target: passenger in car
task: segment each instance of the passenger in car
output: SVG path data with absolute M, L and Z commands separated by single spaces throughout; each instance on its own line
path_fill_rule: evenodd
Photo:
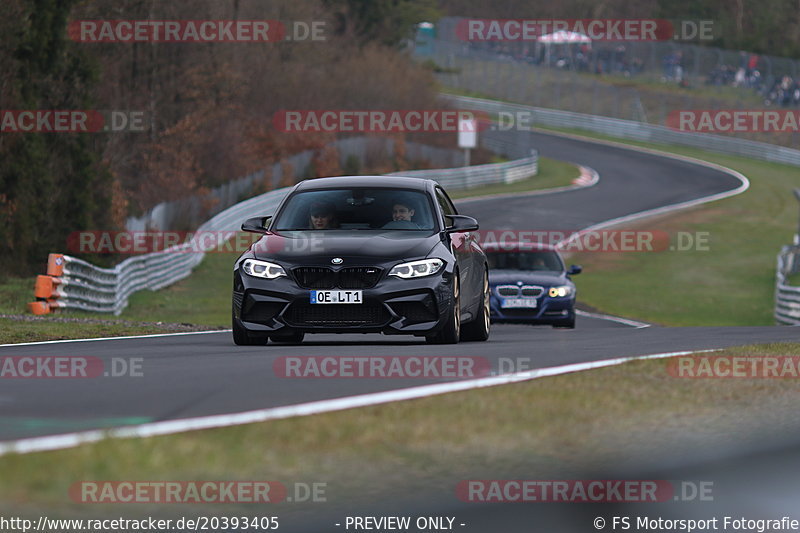
M 415 210 L 411 202 L 403 199 L 395 199 L 392 203 L 392 220 L 382 227 L 386 229 L 420 229 L 419 225 L 411 219 L 415 215 Z
M 412 221 L 412 217 L 414 216 L 415 212 L 414 208 L 407 202 L 400 200 L 394 202 L 392 213 L 392 219 L 395 221 Z

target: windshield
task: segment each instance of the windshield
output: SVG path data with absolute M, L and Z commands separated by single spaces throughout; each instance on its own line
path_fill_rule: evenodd
M 278 214 L 273 226 L 273 230 L 365 230 L 386 229 L 408 231 L 434 229 L 433 211 L 427 195 L 413 190 L 378 188 L 373 189 L 359 188 L 348 188 L 300 192 L 291 196 Z
M 488 252 L 487 255 L 488 264 L 490 269 L 509 270 L 552 271 L 564 271 L 563 264 L 558 254 L 553 251 L 531 251 L 529 252 Z

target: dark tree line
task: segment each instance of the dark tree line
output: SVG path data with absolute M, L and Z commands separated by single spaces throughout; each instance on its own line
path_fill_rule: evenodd
M 0 274 L 28 275 L 40 271 L 49 251 L 64 251 L 68 235 L 76 230 L 120 230 L 127 215 L 140 213 L 162 201 L 182 198 L 254 171 L 301 150 L 322 148 L 332 140 L 332 134 L 283 134 L 272 129 L 271 116 L 280 109 L 373 108 L 399 109 L 435 106 L 435 88 L 429 73 L 413 64 L 398 47 L 413 31 L 414 23 L 436 16 L 433 0 L 194 0 L 190 2 L 164 2 L 157 0 L 4 0 L 0 29 L 0 110 L 134 110 L 145 112 L 147 131 L 120 133 L 0 133 Z M 80 43 L 68 39 L 68 21 L 85 19 L 172 20 L 223 19 L 275 19 L 283 21 L 324 21 L 325 42 L 229 43 Z M 325 151 L 313 162 L 319 175 L 339 173 L 338 158 Z M 303 169 L 287 169 L 290 176 Z
M 25 273 L 30 265 L 44 260 L 55 244 L 65 242 L 68 232 L 108 225 L 112 175 L 102 163 L 94 140 L 84 135 L 0 133 L 0 267 L 5 272 Z M 75 44 L 68 41 L 64 30 L 73 0 L 36 0 L 28 2 L 6 1 L 3 6 L 10 11 L 3 21 L 2 65 L 4 78 L 0 91 L 3 109 L 89 109 L 93 107 L 92 89 L 97 79 L 97 67 Z
M 223 182 L 253 172 L 302 149 L 321 150 L 313 165 L 318 176 L 341 173 L 336 155 L 321 149 L 333 139 L 333 134 L 284 134 L 271 127 L 271 116 L 280 109 L 430 109 L 436 107 L 436 87 L 429 71 L 414 65 L 401 47 L 419 21 L 434 21 L 442 15 L 502 18 L 656 18 L 714 20 L 717 39 L 709 44 L 764 53 L 797 57 L 800 52 L 800 10 L 797 0 L 707 0 L 699 2 L 676 0 L 510 0 L 494 3 L 477 0 L 198 0 L 187 2 L 149 0 L 4 0 L 0 28 L 0 110 L 71 109 L 137 110 L 146 113 L 147 131 L 109 134 L 0 133 L 0 274 L 39 272 L 48 252 L 63 250 L 70 232 L 88 229 L 119 229 L 128 215 L 140 213 L 162 201 L 200 193 Z M 325 42 L 229 43 L 78 43 L 67 38 L 67 22 L 84 19 L 272 19 L 325 22 Z M 286 169 L 290 177 L 303 169 Z

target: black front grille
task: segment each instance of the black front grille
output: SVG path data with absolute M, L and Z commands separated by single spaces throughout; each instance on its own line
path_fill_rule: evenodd
M 338 276 L 338 286 L 342 289 L 365 289 L 374 287 L 377 283 L 380 277 L 381 270 L 373 267 L 349 267 L 339 271 Z
M 309 289 L 368 289 L 374 287 L 380 278 L 381 270 L 374 267 L 347 267 L 337 271 L 327 267 L 301 267 L 293 269 L 293 273 L 297 282 L 301 287 Z
M 523 286 L 521 289 L 521 293 L 523 297 L 538 297 L 544 292 L 544 288 L 539 286 Z
M 496 288 L 498 295 L 505 297 L 517 297 L 519 294 L 519 288 L 516 286 L 505 285 L 507 286 L 500 286 Z
M 283 316 L 289 324 L 299 326 L 307 325 L 314 326 L 339 326 L 382 325 L 388 320 L 389 316 L 384 306 L 378 303 L 350 304 L 315 304 L 295 302 Z
M 428 297 L 425 302 L 419 301 L 398 302 L 390 303 L 392 310 L 401 317 L 405 317 L 409 322 L 414 323 L 434 321 L 438 319 L 435 307 L 430 301 Z

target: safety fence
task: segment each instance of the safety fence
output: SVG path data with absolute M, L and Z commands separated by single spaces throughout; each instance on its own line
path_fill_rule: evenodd
M 682 132 L 665 127 L 633 121 L 537 107 L 485 99 L 451 95 L 442 95 L 443 98 L 462 109 L 485 112 L 493 116 L 502 112 L 519 117 L 521 113 L 530 124 L 589 131 L 607 135 L 618 138 L 665 144 L 686 146 L 729 155 L 735 155 L 796 166 L 800 166 L 800 150 L 764 143 L 705 133 Z M 506 132 L 496 132 L 500 134 L 505 133 L 507 137 L 516 136 L 521 129 L 517 128 Z
M 794 58 L 766 55 L 702 45 L 698 42 L 684 42 L 672 40 L 595 41 L 590 44 L 547 44 L 532 40 L 469 40 L 459 29 L 468 19 L 461 17 L 442 17 L 429 32 L 418 32 L 416 46 L 418 54 L 431 55 L 441 52 L 442 48 L 450 50 L 459 49 L 461 53 L 527 63 L 531 65 L 563 70 L 601 74 L 617 74 L 632 78 L 643 78 L 649 80 L 673 80 L 677 77 L 686 77 L 708 85 L 728 85 L 745 90 L 767 85 L 784 74 L 796 78 L 800 73 L 800 61 Z M 745 70 L 746 78 L 737 80 L 735 75 L 739 69 Z
M 800 92 L 795 91 L 797 76 L 790 74 L 796 70 L 796 62 L 780 63 L 776 57 L 772 63 L 774 75 L 766 76 L 758 88 L 708 85 L 705 89 L 698 77 L 692 77 L 690 86 L 673 90 L 665 88 L 677 82 L 661 82 L 643 74 L 614 77 L 532 63 L 520 58 L 485 49 L 486 43 L 475 44 L 441 38 L 430 40 L 430 49 L 415 48 L 415 58 L 432 63 L 435 75 L 442 85 L 464 93 L 545 108 L 634 121 L 641 123 L 662 126 L 677 125 L 677 112 L 685 110 L 728 110 L 797 111 L 800 106 Z M 754 126 L 716 127 L 721 135 L 747 140 L 764 142 L 792 148 L 800 148 L 800 132 L 791 125 L 766 132 Z M 653 49 L 676 46 L 672 43 L 638 43 Z M 692 46 L 694 58 L 711 51 L 705 47 Z M 657 69 L 649 71 L 658 78 Z M 700 72 L 712 67 L 702 66 Z M 635 43 L 627 43 L 628 49 Z
M 533 149 L 529 157 L 509 162 L 437 170 L 435 180 L 448 190 L 457 190 L 470 189 L 476 187 L 495 184 L 510 184 L 527 178 L 538 173 L 538 153 Z M 394 172 L 388 175 L 429 178 L 432 171 L 428 170 Z
M 800 286 L 792 285 L 788 278 L 800 272 L 800 245 L 783 246 L 777 258 L 777 267 L 775 297 L 775 318 L 779 323 L 791 325 L 800 325 Z M 799 242 L 800 236 L 795 241 Z
M 109 269 L 101 268 L 69 255 L 55 253 L 48 256 L 47 275 L 37 276 L 34 293 L 37 300 L 27 305 L 33 314 L 46 314 L 58 309 L 68 308 L 87 311 L 121 313 L 128 303 L 128 297 L 136 291 L 161 289 L 188 276 L 194 267 L 202 261 L 205 252 L 218 245 L 219 239 L 209 243 L 203 236 L 213 232 L 225 238 L 235 236 L 243 220 L 255 216 L 272 214 L 290 188 L 282 188 L 240 202 L 216 215 L 199 227 L 189 240 L 157 252 L 134 256 Z M 538 171 L 538 154 L 534 151 L 528 157 L 507 162 L 480 166 L 393 173 L 436 180 L 449 190 L 467 189 L 494 183 L 509 183 L 535 175 Z

